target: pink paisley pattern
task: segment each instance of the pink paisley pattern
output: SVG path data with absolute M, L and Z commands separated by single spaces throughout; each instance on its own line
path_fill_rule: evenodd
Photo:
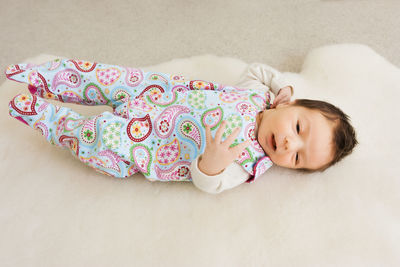
M 244 99 L 243 95 L 237 92 L 233 91 L 229 91 L 227 92 L 221 92 L 219 95 L 219 100 L 220 98 L 222 102 L 228 103 L 232 103 L 242 99 Z
M 237 110 L 243 115 L 248 115 L 255 116 L 257 113 L 257 108 L 253 105 L 248 102 L 241 102 L 236 105 Z
M 172 81 L 179 82 L 184 82 L 185 79 L 183 75 L 175 74 L 174 74 L 170 76 L 170 78 Z
M 187 138 L 193 141 L 194 141 L 198 148 L 199 150 L 201 147 L 202 141 L 199 127 L 193 122 L 189 120 L 182 120 L 184 121 L 180 122 L 179 129 L 180 133 Z
M 125 78 L 125 81 L 128 86 L 135 87 L 139 85 L 143 80 L 143 73 L 140 69 L 132 68 L 126 68 L 127 74 Z
M 58 68 L 61 64 L 61 60 L 57 59 L 55 60 L 50 63 L 50 67 L 47 69 L 50 71 L 52 71 Z
M 163 107 L 168 106 L 172 104 L 177 100 L 178 94 L 179 93 L 173 93 L 171 98 L 170 100 L 162 101 L 163 95 L 153 94 L 149 94 L 151 95 L 147 96 L 148 101 L 158 106 L 162 106 Z M 168 98 L 169 97 L 168 95 L 164 95 L 164 98 Z
M 56 134 L 57 136 L 61 136 L 64 131 L 65 127 L 65 122 L 67 117 L 65 116 L 63 116 L 59 118 L 57 123 Z
M 152 130 L 152 126 L 149 114 L 146 114 L 146 116 L 142 118 L 133 118 L 129 123 L 127 129 L 127 133 L 130 139 L 135 142 L 141 142 L 144 140 L 151 134 Z
M 79 141 L 77 137 L 69 136 L 65 135 L 61 135 L 59 139 L 59 143 L 62 145 L 67 146 L 74 152 L 76 156 L 79 156 Z
M 136 173 L 140 172 L 140 169 L 135 166 L 137 165 L 132 164 L 128 169 L 127 174 L 128 172 L 129 177 L 130 176 Z
M 48 139 L 49 135 L 49 131 L 48 128 L 45 123 L 41 122 L 42 121 L 38 121 L 34 123 L 33 127 L 34 129 L 38 129 L 45 138 Z
M 80 75 L 76 70 L 70 69 L 66 69 L 58 72 L 53 79 L 52 83 L 53 93 L 57 87 L 62 84 L 63 84 L 69 87 L 75 88 L 79 87 L 81 83 L 81 79 Z
M 65 102 L 74 103 L 84 103 L 83 98 L 82 98 L 76 93 L 73 91 L 69 90 L 61 93 L 60 95 Z M 89 104 L 88 102 L 87 104 Z
M 184 106 L 176 105 L 168 107 L 156 118 L 156 119 L 154 123 L 155 125 L 155 131 L 157 135 L 161 138 L 168 138 L 171 134 L 175 126 L 176 118 L 181 114 L 190 112 L 190 109 Z
M 239 93 L 234 91 L 230 91 L 228 92 L 221 92 L 219 95 L 220 100 L 226 103 L 232 103 L 237 101 L 243 98 L 242 94 Z
M 253 142 L 256 141 L 255 131 L 255 127 L 256 125 L 253 121 L 253 123 L 248 124 L 245 129 L 245 136 L 246 138 L 250 138 Z
M 103 115 L 99 115 L 84 121 L 84 123 L 80 132 L 80 137 L 83 142 L 87 144 L 93 144 L 97 139 L 97 119 Z
M 159 74 L 155 73 L 154 73 L 150 75 L 148 79 L 150 81 L 161 81 L 167 85 L 168 84 L 168 80 L 166 78 Z
M 263 150 L 261 146 L 259 144 L 256 137 L 255 130 L 256 125 L 253 121 L 253 123 L 249 123 L 245 128 L 244 132 L 245 136 L 245 138 L 251 139 L 252 143 L 251 144 L 255 150 L 260 151 L 258 152 L 263 152 Z
M 28 80 L 30 84 L 36 87 L 41 87 L 43 86 L 45 82 L 43 82 L 44 78 L 43 80 L 39 75 L 39 73 L 35 70 L 33 71 L 31 71 L 28 75 Z
M 182 92 L 186 92 L 190 90 L 185 86 L 183 85 L 177 85 L 173 87 L 171 91 L 174 93 L 176 92 L 180 93 Z
M 111 154 L 114 152 L 105 151 L 101 151 L 97 153 L 99 154 L 98 155 L 102 157 L 102 158 L 94 156 L 86 157 L 81 156 L 79 157 L 81 161 L 91 166 L 96 167 L 101 167 L 106 169 L 110 169 L 118 173 L 122 172 L 121 171 L 120 168 L 117 163 L 117 160 L 114 155 Z M 109 175 L 110 175 L 110 173 L 102 171 L 102 173 Z
M 264 151 L 260 144 L 256 141 L 255 140 L 252 144 L 252 147 L 257 151 L 263 153 Z
M 118 165 L 119 162 L 123 162 L 122 158 L 112 151 L 110 150 L 104 150 L 97 153 L 99 154 L 97 155 L 105 157 L 105 164 L 107 165 L 102 166 L 105 168 L 114 170 L 119 173 L 121 172 L 120 168 Z
M 138 98 L 134 99 L 128 103 L 128 108 L 132 108 L 145 112 L 149 112 L 154 108 L 149 105 L 148 105 L 146 101 L 141 98 Z
M 138 144 L 137 145 L 133 145 L 130 150 L 131 157 L 131 161 L 133 161 L 139 171 L 146 175 L 150 175 L 150 164 L 152 160 L 152 157 L 148 147 L 144 145 Z
M 158 148 L 156 152 L 156 159 L 159 164 L 164 165 L 168 165 L 173 163 L 177 161 L 179 157 L 180 153 L 180 146 L 178 140 L 175 138 L 172 142 L 164 145 Z
M 254 176 L 246 182 L 251 183 L 253 182 L 268 169 L 273 165 L 272 161 L 271 160 L 268 156 L 264 156 L 257 161 L 254 166 L 253 169 Z
M 10 115 L 38 130 L 52 143 L 69 147 L 76 156 L 100 172 L 114 176 L 124 177 L 140 171 L 150 179 L 174 181 L 190 181 L 190 162 L 198 155 L 204 152 L 204 127 L 209 126 L 214 133 L 224 119 L 228 121 L 225 137 L 237 126 L 242 129 L 237 138 L 235 144 L 249 138 L 253 141 L 238 157 L 235 161 L 257 178 L 272 164 L 269 159 L 258 160 L 265 155 L 256 139 L 255 114 L 269 105 L 268 92 L 252 89 L 242 89 L 201 80 L 185 81 L 183 76 L 166 74 L 157 72 L 144 72 L 139 69 L 122 67 L 78 60 L 59 59 L 40 65 L 23 64 L 10 66 L 5 73 L 10 79 L 27 83 L 32 94 L 62 101 L 88 105 L 107 104 L 113 108 L 114 113 L 106 112 L 99 116 L 86 118 L 68 109 L 54 106 L 35 97 L 21 96 L 10 102 Z
M 157 175 L 158 178 L 162 180 L 174 181 L 182 181 L 191 180 L 190 171 L 190 162 L 186 161 L 179 161 L 181 162 L 176 162 L 173 166 L 168 169 L 164 170 L 159 167 L 159 166 L 155 165 L 155 171 Z
M 48 102 L 44 102 L 38 107 L 37 111 L 40 112 L 41 112 L 47 108 L 49 104 Z
M 105 86 L 109 86 L 113 84 L 118 80 L 121 75 L 121 71 L 119 69 L 112 67 L 111 68 L 101 69 L 96 69 L 96 73 L 97 81 L 103 85 Z

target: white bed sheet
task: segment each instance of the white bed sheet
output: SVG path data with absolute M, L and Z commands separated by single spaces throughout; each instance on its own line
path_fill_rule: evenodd
M 400 114 L 398 106 L 400 87 L 400 70 L 367 46 L 356 44 L 343 44 L 318 48 L 310 52 L 306 58 L 300 73 L 285 73 L 295 87 L 295 97 L 323 99 L 337 105 L 350 115 L 360 143 L 353 154 L 325 172 L 307 175 L 275 166 L 253 184 L 246 184 L 218 195 L 209 195 L 198 190 L 190 183 L 151 183 L 139 174 L 122 180 L 102 175 L 74 159 L 68 151 L 48 144 L 39 133 L 8 116 L 8 103 L 18 92 L 27 92 L 26 85 L 8 81 L 0 86 L 0 266 L 399 266 L 400 262 L 400 164 L 399 149 Z M 142 69 L 184 74 L 188 78 L 207 80 L 234 85 L 247 63 L 237 59 L 203 55 L 182 59 L 178 59 Z M 91 115 L 104 111 L 106 107 L 88 107 L 66 104 L 81 113 Z M 41 55 L 25 61 L 40 63 L 53 59 L 51 55 Z

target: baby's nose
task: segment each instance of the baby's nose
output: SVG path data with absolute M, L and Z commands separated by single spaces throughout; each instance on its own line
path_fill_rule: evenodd
M 285 137 L 284 142 L 284 147 L 286 151 L 291 151 L 298 150 L 300 145 L 300 141 L 295 138 Z

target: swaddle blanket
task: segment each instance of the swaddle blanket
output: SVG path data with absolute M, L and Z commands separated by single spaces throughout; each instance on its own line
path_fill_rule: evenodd
M 249 138 L 253 141 L 236 160 L 250 175 L 248 182 L 253 182 L 273 164 L 256 140 L 256 114 L 269 106 L 270 96 L 268 91 L 256 89 L 245 89 L 199 80 L 185 81 L 183 76 L 157 72 L 145 72 L 141 69 L 116 66 L 78 60 L 58 59 L 40 65 L 20 64 L 9 66 L 6 71 L 7 78 L 15 81 L 28 83 L 31 95 L 16 95 L 10 103 L 10 115 L 40 131 L 49 142 L 69 149 L 81 161 L 101 172 L 116 177 L 127 177 L 140 171 L 146 178 L 163 181 L 191 181 L 189 166 L 192 160 L 205 151 L 205 126 L 209 125 L 213 133 L 224 119 L 228 122 L 223 135 L 223 139 L 232 133 L 234 128 L 241 126 L 241 130 L 233 145 L 240 143 Z M 42 98 L 88 105 L 108 105 L 113 107 L 114 113 L 107 112 L 86 118 L 70 109 L 53 105 Z

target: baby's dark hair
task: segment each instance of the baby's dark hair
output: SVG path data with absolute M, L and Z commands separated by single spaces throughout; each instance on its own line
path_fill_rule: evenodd
M 317 169 L 310 169 L 306 168 L 298 169 L 307 172 L 323 171 L 329 167 L 335 164 L 348 155 L 352 152 L 354 148 L 358 143 L 356 138 L 356 134 L 354 129 L 350 122 L 349 116 L 345 114 L 342 110 L 335 106 L 329 103 L 322 101 L 318 100 L 304 99 L 296 99 L 291 105 L 296 106 L 304 107 L 313 110 L 317 110 L 330 121 L 334 122 L 335 124 L 333 132 L 333 143 L 334 155 L 332 161 Z

